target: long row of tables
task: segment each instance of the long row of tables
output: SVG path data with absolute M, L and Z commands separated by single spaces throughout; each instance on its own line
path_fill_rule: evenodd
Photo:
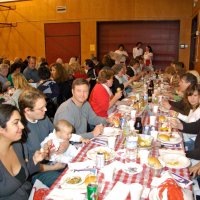
M 118 181 L 122 182 L 126 184 L 136 183 L 140 183 L 145 188 L 151 188 L 151 183 L 154 176 L 154 175 L 151 169 L 144 164 L 142 172 L 134 175 L 128 174 L 121 170 L 115 172 L 112 182 L 105 182 L 104 180 L 104 176 L 103 174 L 99 172 L 98 176 L 98 180 L 99 186 L 104 185 L 103 189 L 99 195 L 98 199 L 102 200 L 106 197 L 113 187 Z M 78 154 L 73 160 L 73 162 L 81 162 L 87 160 L 87 152 L 90 150 L 100 145 L 90 142 L 82 147 L 81 151 Z M 190 177 L 188 168 L 178 169 L 169 169 L 166 167 L 162 170 L 168 170 L 177 174 L 187 179 L 191 178 Z M 123 134 L 122 134 L 117 137 L 115 151 L 126 148 L 125 147 L 124 143 L 125 139 L 125 138 Z M 153 146 L 152 149 L 152 156 L 158 157 L 159 155 L 160 142 L 155 141 Z M 66 169 L 56 181 L 52 186 L 50 189 L 50 192 L 54 190 L 56 188 L 60 188 L 60 181 L 62 177 L 66 174 L 68 169 Z M 143 126 L 144 125 L 149 123 L 149 113 L 148 109 L 143 112 L 142 119 Z M 120 158 L 120 156 L 118 156 L 114 159 L 122 162 L 125 162 L 125 158 L 123 154 Z M 129 194 L 127 198 L 127 199 L 131 199 L 130 194 Z M 53 200 L 47 197 L 46 200 Z M 183 143 L 182 145 L 182 149 L 184 149 Z M 148 197 L 146 198 L 141 198 L 144 199 L 149 199 Z M 191 191 L 191 186 L 189 188 Z

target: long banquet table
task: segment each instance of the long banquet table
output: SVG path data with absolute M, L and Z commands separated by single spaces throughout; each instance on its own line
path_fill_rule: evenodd
M 143 171 L 140 173 L 135 175 L 131 175 L 120 170 L 114 174 L 113 181 L 114 182 L 104 182 L 104 178 L 103 174 L 101 172 L 98 176 L 98 182 L 100 185 L 104 183 L 104 188 L 99 195 L 99 199 L 102 200 L 106 197 L 116 183 L 118 181 L 122 182 L 126 184 L 137 183 L 139 183 L 145 187 L 143 188 L 151 188 L 151 184 L 153 177 L 152 170 L 144 164 L 143 167 Z M 96 144 L 91 142 L 84 146 L 78 154 L 73 160 L 73 162 L 80 162 L 88 159 L 87 157 L 87 153 L 89 150 L 98 146 L 100 146 Z M 169 169 L 165 166 L 164 170 L 168 170 L 182 176 L 187 179 L 190 177 L 188 168 L 180 169 Z M 123 135 L 119 135 L 121 136 L 118 136 L 116 142 L 115 151 L 126 148 L 124 146 L 125 137 Z M 152 156 L 158 157 L 159 156 L 159 152 L 158 151 L 160 147 L 159 143 L 155 142 L 152 148 Z M 52 186 L 50 189 L 50 193 L 54 188 L 59 188 L 59 182 L 64 174 L 66 173 L 67 169 L 66 169 L 56 181 Z M 145 110 L 143 114 L 143 118 L 142 119 L 143 125 L 144 125 L 149 123 L 149 119 L 148 110 Z M 124 156 L 120 157 L 116 157 L 115 159 L 119 161 L 124 162 Z M 129 197 L 128 195 L 127 200 L 131 198 L 129 192 Z M 46 200 L 51 200 L 47 198 L 46 198 Z M 182 148 L 184 148 L 183 145 L 182 143 Z M 189 189 L 191 190 L 191 186 Z

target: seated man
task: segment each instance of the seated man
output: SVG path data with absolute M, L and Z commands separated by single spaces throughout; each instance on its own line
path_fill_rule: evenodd
M 28 66 L 24 69 L 23 73 L 25 77 L 29 83 L 36 83 L 40 81 L 40 80 L 37 69 L 36 68 L 36 57 L 30 57 L 28 61 Z
M 101 124 L 106 124 L 106 118 L 100 117 L 98 117 L 92 109 L 88 101 L 87 102 L 89 91 L 89 84 L 87 80 L 81 78 L 74 80 L 74 81 L 72 85 L 72 92 L 73 96 L 69 99 L 60 105 L 55 115 L 54 120 L 54 124 L 63 119 L 66 120 L 72 124 L 75 129 L 75 133 L 80 135 L 84 138 L 88 138 L 89 139 L 94 137 L 97 136 L 102 133 L 103 129 L 103 125 Z M 87 126 L 88 124 L 92 125 L 96 125 L 96 126 L 92 132 L 87 132 Z
M 20 95 L 19 100 L 19 107 L 21 111 L 23 119 L 23 123 L 25 127 L 24 129 L 24 133 L 25 147 L 27 147 L 27 149 L 29 156 L 33 156 L 36 150 L 40 149 L 40 144 L 53 130 L 53 125 L 49 119 L 49 118 L 45 116 L 46 109 L 46 105 L 45 96 L 42 92 L 38 90 L 33 88 L 33 89 L 26 90 Z M 47 164 L 41 164 L 40 167 L 41 173 L 36 174 L 31 178 L 34 180 L 38 179 L 43 182 L 43 183 L 49 187 L 53 184 L 58 177 L 60 175 L 61 171 L 56 171 L 64 168 L 66 164 L 59 163 L 53 164 L 55 165 L 51 165 Z M 59 148 L 57 152 L 58 153 L 63 153 L 68 148 L 68 144 L 62 143 Z M 48 145 L 46 145 L 45 148 L 49 149 Z

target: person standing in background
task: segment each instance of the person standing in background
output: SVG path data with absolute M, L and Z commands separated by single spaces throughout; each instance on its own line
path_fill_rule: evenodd
M 137 46 L 133 48 L 133 57 L 134 59 L 139 56 L 142 56 L 143 54 L 143 49 L 141 48 L 142 44 L 141 42 L 137 42 L 136 45 Z
M 119 50 L 117 50 L 113 53 L 117 54 L 115 61 L 115 64 L 125 64 L 126 63 L 126 59 L 128 56 L 127 50 L 126 52 L 123 44 L 119 44 L 118 49 Z
M 146 69 L 147 69 L 151 71 L 153 71 L 153 66 L 152 62 L 153 58 L 153 51 L 151 47 L 152 46 L 147 45 L 149 46 L 146 46 L 146 49 L 144 53 L 144 62 Z

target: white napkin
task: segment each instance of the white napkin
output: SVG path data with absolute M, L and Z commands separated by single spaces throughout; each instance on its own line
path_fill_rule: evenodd
M 46 198 L 48 200 L 48 199 L 59 200 L 83 200 L 85 199 L 85 195 L 73 190 L 69 190 L 54 188 L 48 195 Z
M 152 187 L 157 187 L 162 183 L 169 178 L 172 178 L 173 179 L 172 175 L 167 171 L 166 171 L 162 173 L 160 178 L 156 177 L 153 178 L 151 184 Z
M 137 183 L 134 183 L 130 185 L 130 188 L 131 200 L 140 200 L 142 194 L 143 188 L 143 186 L 141 184 Z
M 115 161 L 110 164 L 105 166 L 101 169 L 101 171 L 104 175 L 104 180 L 107 181 L 112 182 L 113 176 L 116 170 L 117 171 L 118 171 L 124 168 L 124 163 L 123 163 L 119 161 Z
M 127 197 L 129 193 L 130 187 L 130 186 L 118 181 L 113 188 L 110 193 L 106 196 L 105 200 L 125 200 Z
M 69 169 L 72 170 L 76 170 L 88 168 L 91 168 L 95 166 L 95 162 L 92 160 L 85 160 L 87 161 L 79 162 L 69 163 L 68 166 Z

